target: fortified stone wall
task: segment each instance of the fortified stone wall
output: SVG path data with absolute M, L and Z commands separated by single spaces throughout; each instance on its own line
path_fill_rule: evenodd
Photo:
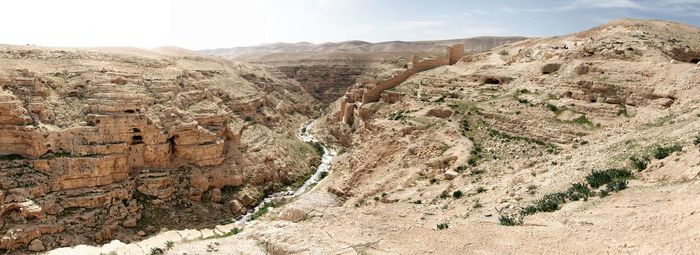
M 396 75 L 391 78 L 380 82 L 372 87 L 361 90 L 362 99 L 361 103 L 375 102 L 379 100 L 383 92 L 399 85 L 408 79 L 413 74 L 434 68 L 446 65 L 451 65 L 457 63 L 464 55 L 464 44 L 457 44 L 452 46 L 447 50 L 447 54 L 432 60 L 418 61 L 417 57 L 413 57 L 413 62 L 411 67 Z M 356 89 L 351 89 L 351 91 L 347 92 L 341 103 L 341 108 L 337 119 L 342 120 L 346 124 L 352 124 L 353 118 L 354 113 L 355 105 L 354 94 L 358 92 Z M 351 107 L 347 104 L 352 104 L 352 107 Z

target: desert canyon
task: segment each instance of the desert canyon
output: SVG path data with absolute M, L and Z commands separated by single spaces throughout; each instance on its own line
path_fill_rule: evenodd
M 121 48 L 56 48 L 0 44 L 0 249 L 7 254 L 538 254 L 691 254 L 700 250 L 700 116 L 700 28 L 665 20 L 619 19 L 585 31 L 553 37 L 483 37 L 438 41 L 368 43 L 361 41 L 317 44 L 297 43 L 193 51 L 172 47 L 151 49 Z

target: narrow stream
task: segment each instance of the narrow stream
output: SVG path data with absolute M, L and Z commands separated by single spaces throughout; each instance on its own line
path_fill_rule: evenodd
M 319 142 L 317 138 L 313 136 L 311 132 L 319 119 L 314 119 L 302 125 L 299 131 L 299 138 L 305 142 L 317 142 L 323 147 L 323 154 L 321 160 L 321 162 L 312 176 L 308 179 L 296 190 L 290 190 L 278 192 L 267 196 L 262 201 L 262 202 L 252 209 L 249 210 L 246 214 L 236 221 L 236 225 L 243 227 L 251 218 L 254 214 L 266 206 L 275 203 L 285 201 L 303 194 L 306 190 L 314 184 L 318 183 L 321 174 L 330 170 L 332 159 L 338 154 L 334 150 L 327 148 L 324 144 Z

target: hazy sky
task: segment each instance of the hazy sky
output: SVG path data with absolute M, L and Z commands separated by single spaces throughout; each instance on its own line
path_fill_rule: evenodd
M 486 35 L 513 35 L 536 36 L 557 35 L 575 32 L 595 26 L 616 18 L 629 17 L 673 20 L 700 26 L 700 0 L 579 0 L 567 1 L 545 0 L 530 1 L 512 0 L 467 1 L 409 0 L 258 0 L 242 1 L 178 0 L 73 0 L 12 0 L 0 2 L 0 44 L 32 44 L 46 46 L 119 46 L 154 47 L 167 45 L 195 49 L 243 46 L 275 42 L 318 42 L 353 40 L 379 41 L 398 40 L 424 40 L 458 38 Z

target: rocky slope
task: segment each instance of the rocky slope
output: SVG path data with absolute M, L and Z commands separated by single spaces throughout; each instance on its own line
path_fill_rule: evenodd
M 672 22 L 639 20 L 618 20 L 584 32 L 556 37 L 525 40 L 467 56 L 459 63 L 415 74 L 392 91 L 399 99 L 362 104 L 352 125 L 342 124 L 331 111 L 315 131 L 340 149 L 330 174 L 310 192 L 283 206 L 275 208 L 242 230 L 214 239 L 175 240 L 173 248 L 164 244 L 168 238 L 152 239 L 148 247 L 160 247 L 168 254 L 185 254 L 215 252 L 219 254 L 349 254 L 580 253 L 689 254 L 699 249 L 700 230 L 692 227 L 700 223 L 700 146 L 700 67 L 697 62 L 700 50 L 700 29 Z M 328 108 L 337 112 L 338 104 Z
M 64 49 L 11 46 L 0 46 L 0 247 L 4 251 L 35 251 L 87 243 L 101 243 L 116 239 L 127 241 L 137 240 L 162 228 L 204 227 L 241 214 L 264 194 L 281 188 L 302 178 L 319 159 L 314 147 L 297 139 L 296 134 L 300 125 L 317 112 L 316 103 L 294 80 L 274 78 L 264 70 L 244 64 L 205 56 L 179 49 L 165 48 L 153 50 L 123 49 Z
M 424 57 L 432 57 L 444 53 L 445 48 L 459 43 L 464 44 L 465 51 L 477 52 L 487 50 L 503 44 L 524 40 L 524 37 L 478 37 L 474 38 L 436 41 L 405 42 L 399 41 L 372 43 L 361 41 L 353 41 L 334 43 L 313 44 L 309 43 L 279 43 L 248 47 L 242 47 L 223 49 L 206 50 L 202 52 L 230 59 L 265 65 L 274 74 L 282 78 L 287 77 L 296 80 L 317 99 L 325 103 L 330 103 L 342 96 L 346 89 L 358 80 L 373 79 L 379 76 L 386 76 L 395 69 L 402 68 L 409 63 L 412 55 L 418 55 Z

